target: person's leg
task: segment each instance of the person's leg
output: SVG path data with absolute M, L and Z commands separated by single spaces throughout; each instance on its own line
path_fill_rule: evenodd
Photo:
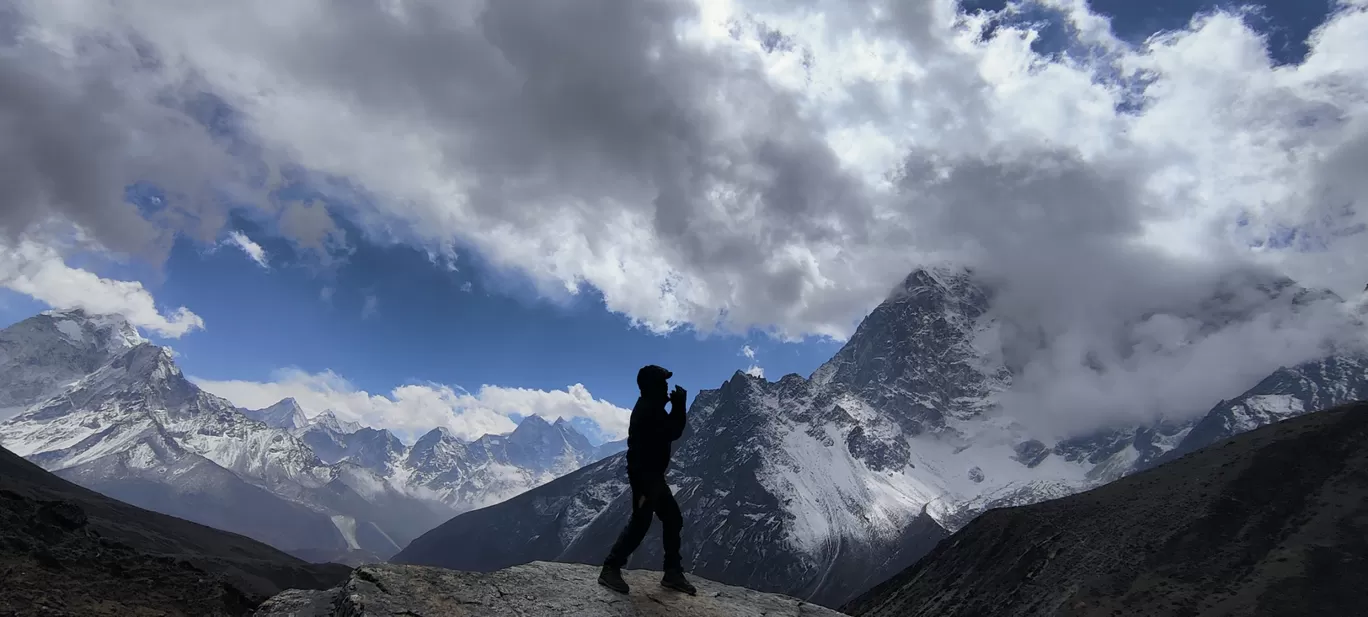
M 663 528 L 662 538 L 664 553 L 663 567 L 665 571 L 682 570 L 681 563 L 681 537 L 683 522 L 682 514 L 677 502 L 663 476 L 658 482 L 652 494 L 652 500 L 656 515 L 660 518 Z
M 681 552 L 681 536 L 683 520 L 679 506 L 663 476 L 654 485 L 654 489 L 651 494 L 651 502 L 656 515 L 661 519 L 663 527 L 662 541 L 664 546 L 663 575 L 660 583 L 666 587 L 690 594 L 696 594 L 696 587 L 683 575 Z
M 648 531 L 652 521 L 653 507 L 649 499 L 649 485 L 637 482 L 632 482 L 632 513 L 630 519 L 619 535 L 603 564 L 607 567 L 620 568 L 626 565 L 629 557 L 639 545 Z

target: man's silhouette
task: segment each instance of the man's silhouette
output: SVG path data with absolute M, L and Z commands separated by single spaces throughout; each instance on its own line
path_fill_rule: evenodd
M 683 521 L 681 511 L 664 477 L 671 455 L 671 444 L 681 436 L 686 424 L 686 391 L 678 386 L 670 393 L 668 382 L 672 372 L 655 365 L 648 365 L 639 370 L 637 377 L 640 396 L 631 413 L 626 457 L 628 475 L 632 496 L 632 512 L 630 520 L 617 539 L 603 565 L 598 583 L 626 594 L 630 589 L 621 576 L 621 568 L 626 565 L 629 556 L 639 545 L 650 527 L 653 515 L 659 517 L 663 526 L 664 564 L 661 585 L 692 594 L 697 590 L 683 575 L 680 550 Z M 667 414 L 664 407 L 668 399 L 672 410 Z

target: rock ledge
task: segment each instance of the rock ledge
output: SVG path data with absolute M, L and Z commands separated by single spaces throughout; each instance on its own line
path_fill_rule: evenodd
M 258 617 L 359 617 L 400 615 L 425 616 L 549 617 L 554 616 L 610 617 L 627 616 L 656 617 L 690 616 L 697 617 L 841 617 L 841 613 L 787 596 L 765 593 L 691 577 L 699 592 L 694 597 L 659 586 L 660 572 L 637 570 L 623 571 L 633 591 L 625 596 L 597 585 L 598 566 L 545 562 L 534 562 L 489 573 L 457 571 L 431 567 L 385 564 L 358 567 L 341 587 L 325 591 L 288 590 L 267 601 L 254 613 Z

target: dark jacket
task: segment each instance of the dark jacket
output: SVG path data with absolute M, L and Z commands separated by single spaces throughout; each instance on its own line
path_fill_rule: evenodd
M 627 462 L 629 474 L 639 476 L 664 474 L 669 465 L 672 442 L 680 438 L 684 430 L 686 422 L 686 412 L 683 405 L 671 404 L 671 412 L 667 414 L 665 410 L 665 400 L 656 400 L 640 397 L 632 410 L 629 423 Z

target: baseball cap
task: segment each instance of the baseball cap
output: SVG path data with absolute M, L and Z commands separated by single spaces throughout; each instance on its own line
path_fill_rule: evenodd
M 664 368 L 657 365 L 647 365 L 640 369 L 637 376 L 637 381 L 638 387 L 644 389 L 649 384 L 659 383 L 667 380 L 673 376 L 672 372 Z

